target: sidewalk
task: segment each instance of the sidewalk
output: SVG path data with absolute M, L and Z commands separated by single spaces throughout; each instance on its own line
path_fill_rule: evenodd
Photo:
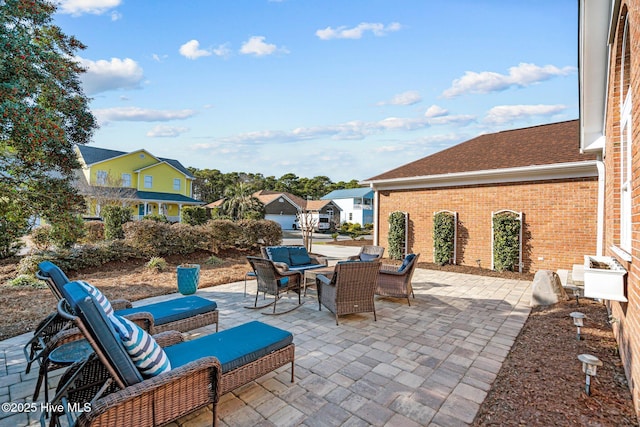
M 376 297 L 377 323 L 370 313 L 344 316 L 337 327 L 333 315 L 325 309 L 319 311 L 314 289 L 309 292 L 301 309 L 279 316 L 262 316 L 259 311 L 245 310 L 243 306 L 253 304 L 255 281 L 248 282 L 249 295 L 243 297 L 244 281 L 197 291 L 199 295 L 216 300 L 220 309 L 220 330 L 252 320 L 259 320 L 293 332 L 296 347 L 295 384 L 289 382 L 290 368 L 286 366 L 222 397 L 218 409 L 221 426 L 261 425 L 266 426 L 366 426 L 466 426 L 472 422 L 513 343 L 529 314 L 530 282 L 417 269 L 413 281 L 416 296 L 409 307 L 404 300 Z M 24 374 L 25 363 L 22 347 L 31 334 L 27 334 L 0 342 L 0 402 L 29 402 L 38 373 Z M 0 413 L 0 427 L 38 425 L 39 414 L 21 413 L 12 414 Z M 210 410 L 204 409 L 178 421 L 179 426 L 205 426 L 210 422 Z M 193 336 L 214 332 L 212 326 L 191 332 Z M 281 304 L 294 304 L 292 296 L 284 298 Z M 175 294 L 151 299 L 158 300 L 180 296 Z M 55 380 L 61 370 L 53 372 Z

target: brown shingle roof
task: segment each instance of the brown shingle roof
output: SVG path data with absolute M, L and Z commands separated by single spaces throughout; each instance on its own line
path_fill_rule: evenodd
M 512 168 L 592 160 L 596 159 L 596 154 L 579 154 L 579 120 L 568 121 L 482 135 L 439 152 L 365 180 L 372 181 L 466 172 Z

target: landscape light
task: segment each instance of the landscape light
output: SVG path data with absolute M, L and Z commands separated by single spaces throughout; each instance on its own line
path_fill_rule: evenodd
M 580 312 L 573 312 L 569 314 L 572 317 L 574 325 L 577 327 L 577 340 L 581 340 L 581 334 L 580 329 L 583 325 L 583 319 L 585 318 L 585 314 Z
M 601 361 L 595 356 L 588 354 L 580 354 L 578 357 L 579 361 L 582 362 L 582 369 L 586 376 L 585 381 L 586 385 L 585 389 L 587 395 L 590 395 L 590 388 L 591 378 L 596 376 L 597 367 L 603 365 L 603 362 Z

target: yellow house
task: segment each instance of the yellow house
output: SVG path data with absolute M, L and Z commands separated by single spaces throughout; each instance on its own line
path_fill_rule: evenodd
M 100 216 L 101 205 L 117 203 L 134 207 L 134 219 L 140 219 L 146 215 L 157 214 L 166 216 L 171 222 L 180 221 L 182 207 L 189 205 L 202 205 L 203 203 L 193 198 L 192 187 L 194 177 L 178 160 L 157 157 L 143 149 L 130 152 L 126 152 L 86 146 L 76 146 L 76 151 L 82 167 L 78 183 L 81 192 L 88 200 L 88 214 L 92 216 Z

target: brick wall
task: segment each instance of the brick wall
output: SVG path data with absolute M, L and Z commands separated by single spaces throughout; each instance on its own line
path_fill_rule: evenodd
M 409 252 L 421 253 L 421 260 L 433 262 L 433 213 L 442 210 L 456 211 L 458 215 L 458 251 L 457 260 L 459 264 L 478 266 L 477 259 L 483 268 L 491 268 L 491 234 L 492 212 L 507 209 L 524 213 L 523 253 L 524 271 L 534 272 L 540 269 L 556 270 L 561 268 L 569 269 L 576 263 L 582 264 L 584 254 L 596 254 L 597 178 L 585 178 L 559 181 L 531 182 L 477 186 L 379 192 L 378 224 L 380 245 L 388 247 L 388 217 L 391 212 L 399 210 L 409 212 Z
M 622 92 L 620 81 L 623 59 L 622 44 L 625 13 L 629 13 L 630 57 L 631 72 L 629 82 L 633 99 L 632 126 L 632 243 L 631 263 L 618 258 L 628 271 L 627 282 L 627 293 L 628 303 L 608 302 L 611 313 L 618 321 L 612 325 L 617 338 L 621 356 L 632 393 L 637 414 L 640 418 L 640 265 L 640 106 L 638 102 L 640 91 L 640 29 L 640 7 L 638 1 L 621 1 L 618 26 L 612 49 L 609 80 L 606 131 L 607 139 L 605 153 L 605 186 L 606 190 L 605 209 L 605 227 L 604 246 L 606 254 L 618 257 L 610 248 L 619 244 L 620 225 L 620 105 Z

